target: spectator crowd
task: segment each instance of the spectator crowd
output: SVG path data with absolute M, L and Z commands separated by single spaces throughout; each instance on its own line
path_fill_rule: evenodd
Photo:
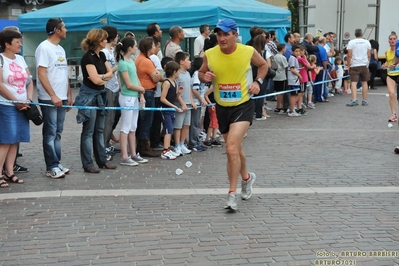
M 80 141 L 80 154 L 83 170 L 88 173 L 99 173 L 101 169 L 114 169 L 118 167 L 110 160 L 120 152 L 119 164 L 123 166 L 135 166 L 148 162 L 147 157 L 158 157 L 165 160 L 174 160 L 187 154 L 204 151 L 213 147 L 222 147 L 224 140 L 219 131 L 219 123 L 215 104 L 220 98 L 233 100 L 238 96 L 232 91 L 223 93 L 210 82 L 204 82 L 200 72 L 205 60 L 209 63 L 211 59 L 206 57 L 206 51 L 218 46 L 217 34 L 205 24 L 199 26 L 200 35 L 195 39 L 193 57 L 179 46 L 185 39 L 183 27 L 174 26 L 169 29 L 170 38 L 162 48 L 161 42 L 163 33 L 158 23 L 150 23 L 147 28 L 147 36 L 137 41 L 133 32 L 128 32 L 121 38 L 116 27 L 110 26 L 90 30 L 80 44 L 84 53 L 81 61 L 82 79 L 78 95 L 73 99 L 69 82 L 66 52 L 59 42 L 67 37 L 67 25 L 59 18 L 48 19 L 45 29 L 48 37 L 40 43 L 35 52 L 36 66 L 36 89 L 43 119 L 42 132 L 43 155 L 46 168 L 45 175 L 51 178 L 61 178 L 70 173 L 69 169 L 61 163 L 62 153 L 61 139 L 66 113 L 70 110 L 62 106 L 80 106 L 76 119 L 82 126 Z M 378 42 L 365 40 L 361 30 L 356 30 L 354 39 L 350 41 L 342 53 L 335 48 L 335 34 L 330 32 L 316 38 L 309 32 L 302 37 L 299 33 L 287 33 L 284 37 L 284 43 L 278 43 L 275 30 L 270 32 L 255 26 L 250 29 L 251 38 L 246 44 L 266 62 L 268 70 L 266 76 L 259 78 L 257 65 L 251 65 L 253 81 L 259 83 L 260 91 L 251 102 L 254 106 L 254 117 L 256 121 L 263 121 L 270 117 L 266 111 L 289 117 L 300 117 L 306 115 L 319 104 L 326 104 L 333 95 L 351 94 L 352 99 L 346 106 L 353 107 L 358 105 L 357 92 L 362 91 L 362 106 L 368 106 L 367 89 L 375 89 L 374 80 L 377 68 Z M 24 59 L 20 54 L 22 46 L 22 36 L 17 27 L 8 27 L 0 33 L 1 58 L 0 85 L 0 165 L 3 169 L 0 186 L 8 187 L 7 181 L 19 184 L 25 182 L 15 174 L 29 170 L 15 163 L 19 153 L 19 142 L 30 142 L 29 121 L 24 114 L 29 108 L 34 94 L 34 88 L 30 72 Z M 397 121 L 395 91 L 399 71 L 388 71 L 387 81 L 390 98 L 391 115 L 389 121 Z M 383 67 L 391 70 L 395 52 L 396 33 L 389 35 L 391 49 L 387 51 L 387 62 Z M 274 110 L 266 104 L 271 101 L 277 101 Z M 120 150 L 114 147 L 112 143 L 120 143 Z

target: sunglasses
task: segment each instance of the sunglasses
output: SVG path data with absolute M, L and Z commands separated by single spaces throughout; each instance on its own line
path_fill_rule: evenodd
M 60 18 L 58 18 L 57 24 L 55 28 L 49 32 L 48 31 L 48 35 L 51 35 L 55 33 L 57 29 L 60 29 L 60 27 L 63 22 L 64 21 Z

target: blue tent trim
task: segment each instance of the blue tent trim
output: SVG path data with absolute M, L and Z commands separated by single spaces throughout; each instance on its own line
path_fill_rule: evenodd
M 18 28 L 18 21 L 16 20 L 0 20 L 0 31 L 4 29 L 5 27 L 12 26 L 17 26 Z

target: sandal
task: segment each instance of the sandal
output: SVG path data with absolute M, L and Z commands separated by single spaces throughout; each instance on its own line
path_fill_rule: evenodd
M 267 114 L 265 110 L 263 113 L 262 111 L 262 116 L 267 117 L 265 118 L 270 118 L 270 115 Z
M 5 181 L 3 177 L 0 177 L 0 188 L 5 188 L 9 186 L 7 182 Z
M 118 138 L 114 135 L 112 133 L 111 138 L 111 140 L 116 143 L 119 143 L 119 138 Z
M 14 175 L 16 174 L 11 174 L 13 175 L 9 176 L 6 174 L 5 173 L 4 178 L 5 180 L 12 181 L 10 182 L 21 184 L 25 182 L 21 179 L 20 179 L 16 176 Z

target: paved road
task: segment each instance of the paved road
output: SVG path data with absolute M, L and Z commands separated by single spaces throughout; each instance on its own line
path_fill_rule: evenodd
M 180 158 L 175 161 L 164 161 L 159 158 L 151 159 L 148 164 L 132 168 L 119 166 L 117 170 L 105 170 L 97 175 L 83 173 L 78 152 L 81 125 L 75 123 L 75 110 L 68 114 L 63 139 L 63 164 L 71 169 L 71 174 L 64 179 L 56 180 L 46 178 L 41 145 L 41 128 L 32 125 L 32 142 L 21 146 L 23 157 L 19 159 L 19 163 L 30 168 L 31 172 L 19 175 L 25 179 L 25 185 L 10 184 L 9 188 L 0 190 L 0 265 L 243 265 L 335 265 L 388 265 L 399 265 L 399 192 L 397 168 L 399 156 L 393 153 L 393 147 L 399 144 L 398 125 L 388 128 L 389 109 L 384 86 L 369 95 L 370 106 L 345 107 L 349 95 L 332 97 L 330 103 L 321 103 L 305 117 L 297 118 L 275 115 L 265 121 L 255 121 L 244 141 L 249 169 L 257 174 L 254 197 L 247 201 L 239 201 L 239 212 L 231 213 L 222 209 L 228 187 L 226 174 L 224 149 L 214 149 Z M 185 172 L 178 177 L 175 173 L 178 167 Z M 186 161 L 192 161 L 193 167 L 185 167 Z M 276 102 L 268 102 L 272 108 Z

